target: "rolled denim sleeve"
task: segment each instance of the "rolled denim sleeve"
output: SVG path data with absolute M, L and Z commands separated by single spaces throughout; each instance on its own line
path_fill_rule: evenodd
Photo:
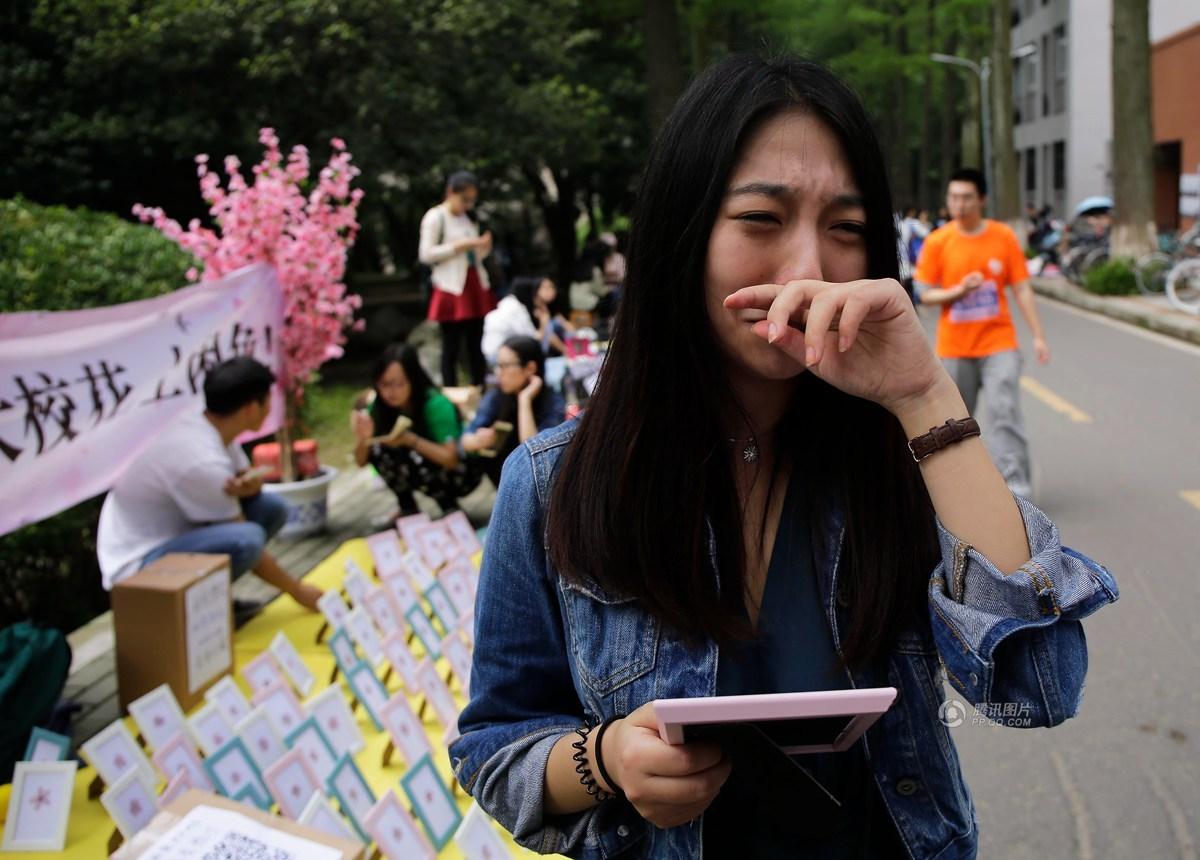
M 999 712 L 1001 704 L 1018 706 L 1021 726 L 1053 726 L 1075 715 L 1082 697 L 1087 666 L 1087 648 L 1081 620 L 1120 596 L 1116 582 L 1107 569 L 1083 555 L 1062 545 L 1057 527 L 1036 506 L 1015 496 L 1024 522 L 1031 558 L 1016 571 L 1006 576 L 991 561 L 937 523 L 942 559 L 931 577 L 929 587 L 931 621 L 936 642 L 951 685 L 974 705 L 989 707 L 985 713 Z
M 509 830 L 520 845 L 540 853 L 574 853 L 583 849 L 593 811 L 546 820 L 543 803 L 545 770 L 551 749 L 559 737 L 584 724 L 583 710 L 573 683 L 556 587 L 547 568 L 542 533 L 542 517 L 534 477 L 535 464 L 527 446 L 519 446 L 505 463 L 485 547 L 476 600 L 474 656 L 471 677 L 471 699 L 459 718 L 460 737 L 449 747 L 451 766 L 460 784 L 476 799 L 480 807 Z

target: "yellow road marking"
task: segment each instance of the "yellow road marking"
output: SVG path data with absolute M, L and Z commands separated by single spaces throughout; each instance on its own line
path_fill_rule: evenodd
M 1187 502 L 1198 509 L 1200 509 L 1200 490 L 1186 491 L 1180 491 L 1180 496 Z
M 1092 417 L 1050 390 L 1029 376 L 1022 376 L 1020 381 L 1022 389 L 1032 396 L 1038 399 L 1053 410 L 1062 414 L 1075 423 L 1093 423 Z

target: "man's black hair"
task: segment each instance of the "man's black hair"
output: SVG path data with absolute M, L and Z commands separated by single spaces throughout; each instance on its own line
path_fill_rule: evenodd
M 447 188 L 453 192 L 460 192 L 468 188 L 473 187 L 477 189 L 479 184 L 476 175 L 468 171 L 462 170 L 452 173 L 447 180 Z
M 961 181 L 970 182 L 975 185 L 980 197 L 986 197 L 987 193 L 987 186 L 986 179 L 983 173 L 976 168 L 968 167 L 961 167 L 953 172 L 949 179 L 949 182 Z
M 261 402 L 267 397 L 276 377 L 269 368 L 253 358 L 240 356 L 228 360 L 212 368 L 207 372 L 204 384 L 204 392 L 207 410 L 215 415 L 226 416 L 236 412 L 248 403 Z

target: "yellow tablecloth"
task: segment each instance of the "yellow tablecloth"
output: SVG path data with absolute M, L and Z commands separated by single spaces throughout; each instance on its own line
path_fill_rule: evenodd
M 325 644 L 316 644 L 316 635 L 323 622 L 323 615 L 306 611 L 285 595 L 271 602 L 264 611 L 235 633 L 235 677 L 243 691 L 249 695 L 248 687 L 238 673 L 241 667 L 267 648 L 276 631 L 283 630 L 291 640 L 317 679 L 316 691 L 327 685 L 334 666 L 333 656 Z M 96 775 L 91 767 L 84 767 L 78 772 L 65 847 L 57 856 L 94 860 L 108 856 L 105 849 L 115 826 L 98 800 L 87 800 L 87 788 Z M 354 758 L 378 797 L 388 790 L 394 790 L 404 804 L 409 805 L 398 781 L 407 768 L 399 752 L 393 756 L 391 766 L 382 766 L 383 752 L 388 742 L 388 734 L 377 730 L 361 705 L 355 713 L 367 747 Z M 347 542 L 317 566 L 306 580 L 326 589 L 339 589 L 344 573 L 345 558 L 352 557 L 365 570 L 373 570 L 373 564 L 365 539 L 356 539 Z M 449 786 L 452 779 L 444 744 L 442 727 L 429 707 L 425 716 L 425 726 L 435 751 L 434 762 Z M 537 856 L 516 845 L 499 825 L 494 825 L 515 857 Z M 0 825 L 7 812 L 11 785 L 0 786 Z M 439 855 L 439 860 L 464 857 L 452 840 Z M 2 854 L 4 858 L 36 858 L 49 856 L 43 852 Z M 464 815 L 472 800 L 459 790 L 454 794 Z M 389 680 L 389 694 L 400 688 L 399 678 Z M 460 705 L 465 703 L 455 680 L 453 688 Z M 414 654 L 421 655 L 419 640 L 413 640 Z M 444 659 L 438 662 L 444 676 L 449 667 Z M 348 701 L 352 700 L 344 682 L 338 678 Z M 131 731 L 137 733 L 137 726 L 127 718 Z

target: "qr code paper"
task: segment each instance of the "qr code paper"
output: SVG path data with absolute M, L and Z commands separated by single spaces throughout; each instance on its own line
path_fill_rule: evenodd
M 229 833 L 224 836 L 217 845 L 210 848 L 203 856 L 202 860 L 296 860 L 296 855 L 280 848 L 269 846 L 263 842 L 238 833 Z

